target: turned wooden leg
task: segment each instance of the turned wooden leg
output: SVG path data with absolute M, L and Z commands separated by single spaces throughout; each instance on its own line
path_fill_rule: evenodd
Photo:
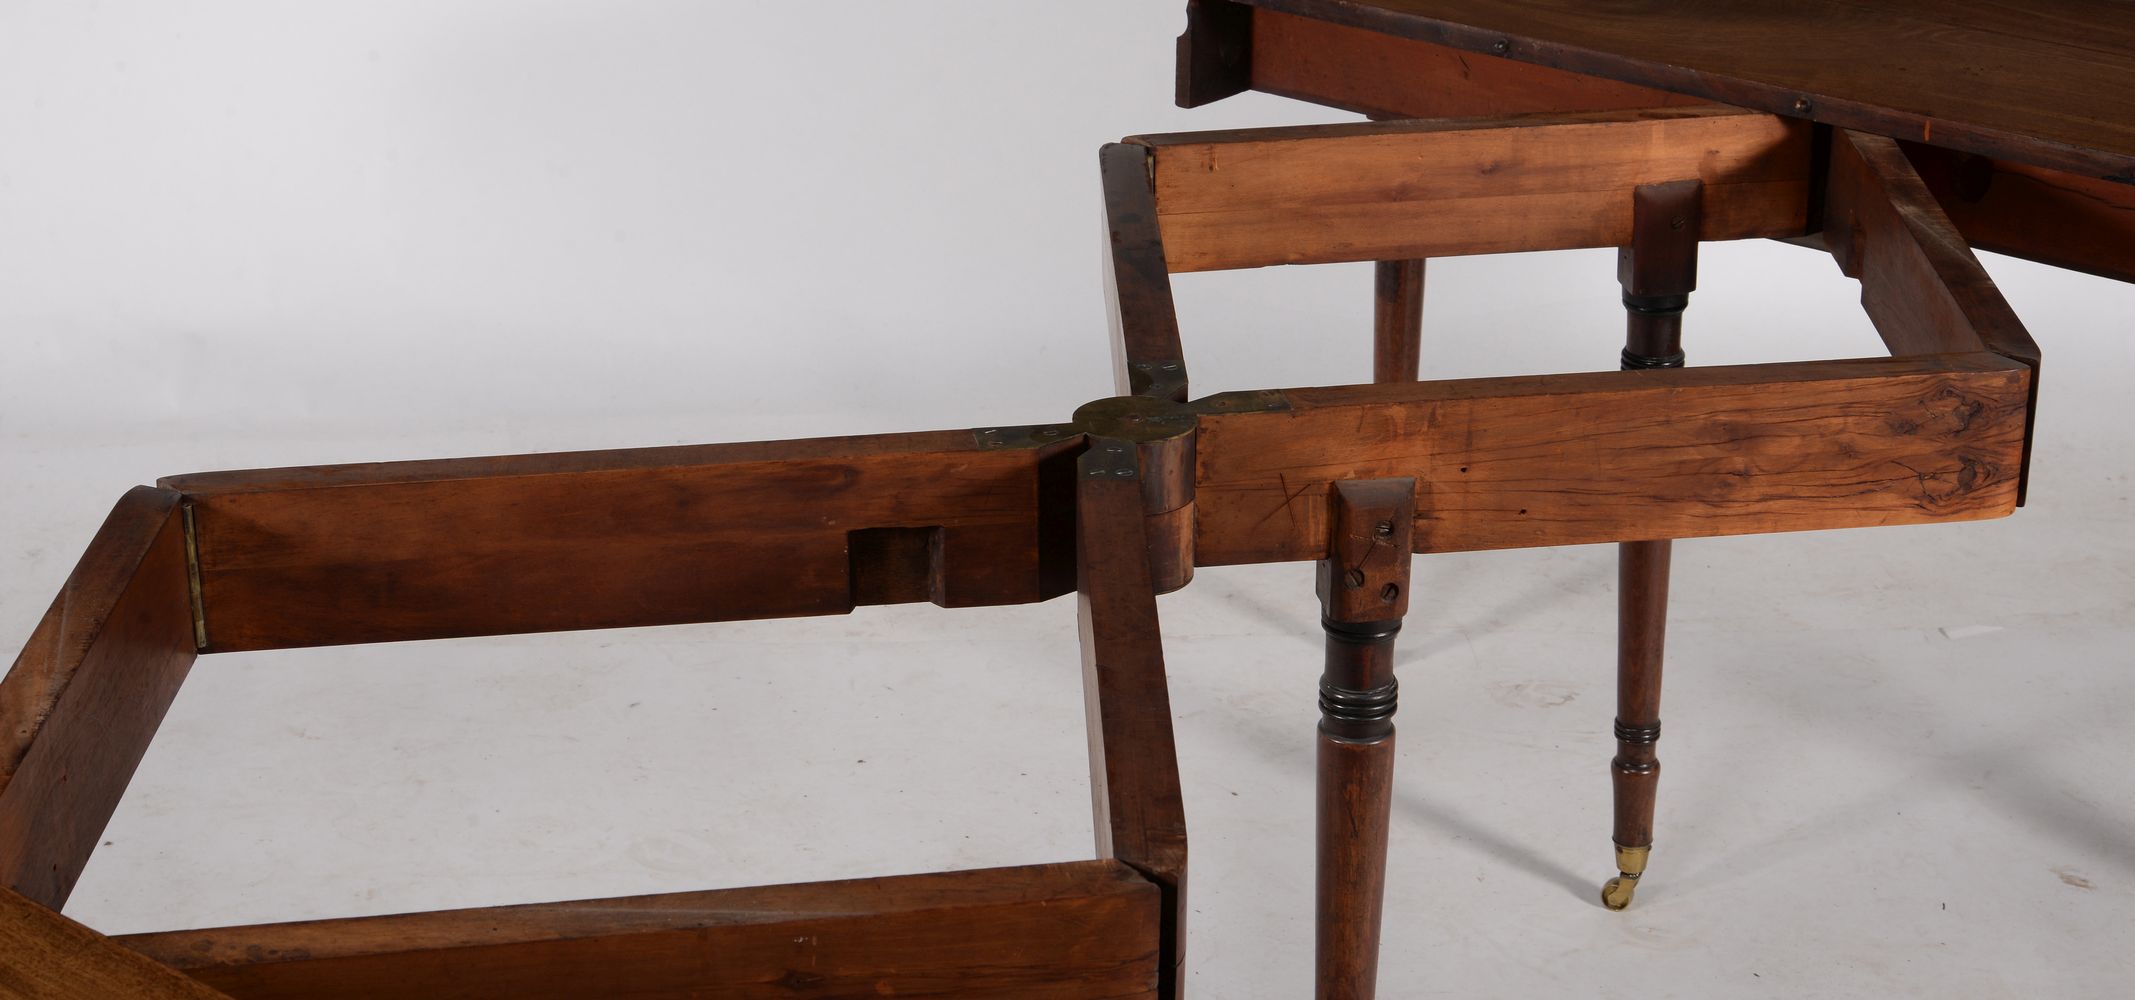
M 1629 907 L 1650 853 L 1659 764 L 1656 751 L 1671 551 L 1671 541 L 1622 542 L 1619 547 L 1618 707 L 1614 728 L 1618 749 L 1611 766 L 1614 803 L 1613 841 L 1619 874 L 1603 885 L 1602 902 L 1612 911 Z M 1627 339 L 1621 362 L 1625 371 L 1682 367 L 1681 320 L 1695 282 L 1700 190 L 1697 180 L 1640 187 L 1635 194 L 1633 242 L 1619 253 L 1619 274 L 1627 316 Z
M 1614 728 L 1618 749 L 1611 765 L 1615 805 L 1613 831 L 1619 875 L 1604 886 L 1603 901 L 1612 910 L 1629 906 L 1652 842 L 1651 829 L 1659 767 L 1654 748 L 1661 730 L 1658 715 L 1671 545 L 1669 541 L 1622 543 L 1619 548 L 1619 623 L 1618 710 Z
M 1407 607 L 1415 483 L 1405 479 L 1336 482 L 1331 496 L 1333 535 L 1329 556 L 1318 564 L 1318 584 L 1326 641 L 1325 664 L 1319 687 L 1320 724 L 1318 729 L 1316 995 L 1321 1000 L 1367 1000 L 1375 995 L 1395 747 L 1392 719 L 1397 703 L 1392 648 Z
M 1374 364 L 1374 383 L 1414 382 L 1420 373 L 1420 346 L 1426 266 L 1425 259 L 1376 262 Z

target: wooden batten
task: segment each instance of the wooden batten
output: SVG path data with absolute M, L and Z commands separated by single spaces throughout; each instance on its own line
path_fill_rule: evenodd
M 2035 413 L 2041 351 L 1895 140 L 1842 130 L 1832 140 L 1823 227 L 1825 244 L 1845 273 L 1860 280 L 1862 305 L 1893 355 L 1991 351 L 2030 367 L 2024 457 L 2020 465 L 2019 486 L 2028 478 L 2030 413 Z
M 1188 843 L 1145 521 L 1143 491 L 1136 478 L 1117 474 L 1135 467 L 1126 448 L 1109 457 L 1100 444 L 1081 458 L 1077 496 L 1078 608 L 1097 850 L 1146 874 L 1164 890 L 1164 997 L 1181 995 Z
M 1188 396 L 1188 379 L 1154 196 L 1152 155 L 1146 147 L 1117 143 L 1104 146 L 1100 156 L 1105 205 L 1107 244 L 1103 255 L 1117 394 L 1147 395 L 1183 403 Z
M 1070 443 L 988 449 L 964 431 L 796 441 L 239 472 L 176 477 L 164 481 L 195 504 L 209 651 L 222 651 L 845 613 L 859 600 L 925 599 L 950 607 L 1029 603 L 1072 590 L 1072 521 L 1050 524 L 1040 513 L 1068 514 L 1066 503 L 1041 504 L 1053 481 L 1072 477 Z
M 1156 158 L 1156 204 L 1169 268 L 1181 272 L 1292 264 L 1382 260 L 1622 245 L 1631 238 L 1631 191 L 1641 185 L 1682 180 L 1702 181 L 1705 239 L 1797 236 L 1806 231 L 1811 172 L 1810 130 L 1804 123 L 1724 108 L 1697 108 L 1557 114 L 1491 119 L 1411 121 L 1144 136 L 1129 140 L 1151 147 Z
M 1451 381 L 1284 391 L 1285 409 L 1254 412 L 1203 411 L 1200 426 L 1195 552 L 1201 565 L 1318 559 L 1327 551 L 1327 491 L 1335 480 L 1412 476 L 1419 481 L 1416 551 L 1453 551 L 1948 521 L 2005 516 L 2015 507 L 2030 370 L 1987 352 L 1960 355 Z
M 1159 889 L 1122 862 L 1105 860 L 999 869 L 124 936 L 116 942 L 240 1000 L 370 1000 L 382 997 L 452 997 L 458 1000 L 580 1000 L 591 997 L 675 1000 L 712 996 L 748 1000 L 810 996 L 919 996 L 981 1000 L 1012 996 L 1040 1000 L 1157 997 Z
M 0 686 L 0 884 L 53 911 L 64 905 L 196 655 L 179 495 L 173 492 L 138 486 L 119 500 Z

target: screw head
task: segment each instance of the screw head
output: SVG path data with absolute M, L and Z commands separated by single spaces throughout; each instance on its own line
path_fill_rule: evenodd
M 1395 583 L 1387 583 L 1381 591 L 1380 596 L 1382 602 L 1388 603 L 1392 603 L 1400 596 L 1400 586 Z
M 1135 470 L 1127 468 L 1122 468 L 1114 471 L 1113 476 L 1120 478 L 1130 478 L 1135 475 Z
M 1375 532 L 1378 537 L 1385 538 L 1390 537 L 1394 532 L 1394 525 L 1392 521 L 1388 520 L 1380 520 L 1375 525 Z
M 1351 589 L 1361 588 L 1365 581 L 1364 573 L 1359 569 L 1350 569 L 1344 576 L 1344 584 Z
M 1510 40 L 1501 39 L 1493 43 L 1492 47 L 1492 51 L 1497 54 L 1502 55 L 1508 52 L 1511 46 Z

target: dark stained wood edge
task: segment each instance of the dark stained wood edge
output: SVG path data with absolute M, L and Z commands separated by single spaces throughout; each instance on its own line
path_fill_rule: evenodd
M 978 451 L 981 447 L 971 430 L 936 431 L 674 446 L 272 468 L 195 473 L 162 477 L 157 486 L 198 498 L 233 493 L 387 485 L 617 471 L 649 471 L 747 463 L 846 458 L 880 454 Z
M 1141 495 L 1132 444 L 1095 439 L 1080 461 L 1077 504 L 1079 588 L 1078 611 L 1090 753 L 1094 825 L 1099 853 L 1134 866 L 1165 889 L 1165 997 L 1178 997 L 1183 977 L 1184 922 L 1187 869 L 1187 836 L 1153 580 L 1149 565 Z
M 1198 107 L 1245 91 L 1251 86 L 1251 68 L 1253 11 L 1235 0 L 1189 0 L 1186 9 L 1187 25 L 1176 41 L 1176 104 L 1183 108 Z
M 1427 279 L 1427 259 L 1376 261 L 1374 280 L 1373 382 L 1415 381 L 1420 375 L 1423 312 Z
M 226 995 L 121 946 L 106 937 L 12 891 L 0 887 L 0 996 L 22 1000 L 231 1000 Z
M 1530 112 L 1654 108 L 1704 103 L 1704 99 L 1546 67 L 1268 10 L 1256 10 L 1252 18 L 1252 90 L 1388 119 L 1494 116 Z
M 948 607 L 1035 602 L 1073 590 L 1072 461 L 1079 440 L 1071 428 L 1045 427 L 1009 442 L 1011 429 L 276 470 L 173 477 L 195 508 L 208 652 L 846 613 L 859 603 L 927 600 Z
M 1825 244 L 1846 274 L 1860 279 L 1862 305 L 1893 354 L 1960 352 L 1985 349 L 2025 364 L 2032 370 L 2019 504 L 2028 478 L 2039 381 L 2040 349 L 1895 141 L 1875 135 L 1839 130 L 1832 143 L 1824 227 Z
M 2135 282 L 2135 186 L 1909 142 L 1899 143 L 1947 215 L 1971 246 L 2118 280 Z
M 1936 145 L 2111 180 L 2135 183 L 2135 157 L 1944 119 L 1930 120 L 1923 115 L 1686 67 L 1645 61 L 1609 52 L 1389 9 L 1358 0 L 1245 0 L 1259 13 L 1277 12 L 1549 67 L 1741 107 L 1827 123 L 1838 127 L 1903 138 L 1933 136 Z
M 1338 480 L 1412 475 L 1422 486 L 1415 537 L 1421 553 L 1979 519 L 2006 516 L 2014 507 L 2029 369 L 1997 354 L 1974 354 L 1295 389 L 1274 393 L 1280 407 L 1202 411 L 1196 491 L 1196 560 L 1202 566 L 1314 559 L 1324 553 L 1328 490 Z
M 1240 128 L 1137 134 L 1120 141 L 1160 151 L 1174 147 L 1282 142 L 1314 142 L 1324 140 L 1566 126 L 1763 117 L 1762 113 L 1721 105 L 1703 104 L 1692 106 L 1653 108 L 1550 110 L 1452 118 L 1388 118 L 1366 121 L 1284 126 L 1257 126 Z
M 120 498 L 0 687 L 0 829 L 0 883 L 54 911 L 63 906 L 195 657 L 179 494 L 142 486 Z
M 1105 285 L 1116 376 L 1116 391 L 1122 395 L 1146 395 L 1182 402 L 1188 398 L 1188 378 L 1153 190 L 1153 156 L 1146 147 L 1123 143 L 1104 145 L 1100 156 L 1108 242 L 1105 260 Z
M 526 1000 L 622 996 L 634 998 L 852 996 L 1006 997 L 1155 997 L 1161 890 L 1124 863 L 1100 860 L 983 870 L 121 936 L 117 943 L 242 999 L 413 996 Z

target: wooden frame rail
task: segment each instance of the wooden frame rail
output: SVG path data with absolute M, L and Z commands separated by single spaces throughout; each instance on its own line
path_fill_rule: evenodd
M 458 1000 L 559 1000 L 619 996 L 664 1000 L 717 996 L 747 1000 L 804 996 L 918 995 L 987 998 L 1008 996 L 1071 1000 L 1098 997 L 1153 997 L 1161 892 L 1124 863 L 1101 860 L 1014 868 L 122 936 L 117 943 L 240 1000 L 362 1000 L 381 997 L 452 997 Z
M 1139 137 L 1102 151 L 1119 396 L 1090 402 L 1061 424 L 757 443 L 172 476 L 123 498 L 0 688 L 0 877 L 14 911 L 60 908 L 195 653 L 839 613 L 864 604 L 930 601 L 948 607 L 1027 603 L 1078 592 L 1097 861 L 975 872 L 131 936 L 120 943 L 232 996 L 807 996 L 858 989 L 936 996 L 1176 997 L 1181 994 L 1187 845 L 1155 600 L 1207 564 L 1324 560 L 1371 521 L 1373 547 L 1428 552 L 1964 520 L 2008 515 L 2020 497 L 2038 351 L 1895 143 L 1841 132 L 1825 145 L 1800 123 L 1706 107 Z M 1633 240 L 1635 191 L 1696 198 L 1692 212 L 1652 197 L 1643 222 L 1709 240 L 1825 233 L 1894 358 L 1233 392 L 1191 400 L 1169 274 L 1216 268 L 1610 245 Z M 1403 483 L 1405 498 L 1336 532 L 1338 491 L 1362 481 Z M 60 941 L 74 930 L 34 913 L 0 929 Z M 205 995 L 165 981 L 140 995 Z M 84 963 L 112 960 L 108 941 L 97 941 Z

